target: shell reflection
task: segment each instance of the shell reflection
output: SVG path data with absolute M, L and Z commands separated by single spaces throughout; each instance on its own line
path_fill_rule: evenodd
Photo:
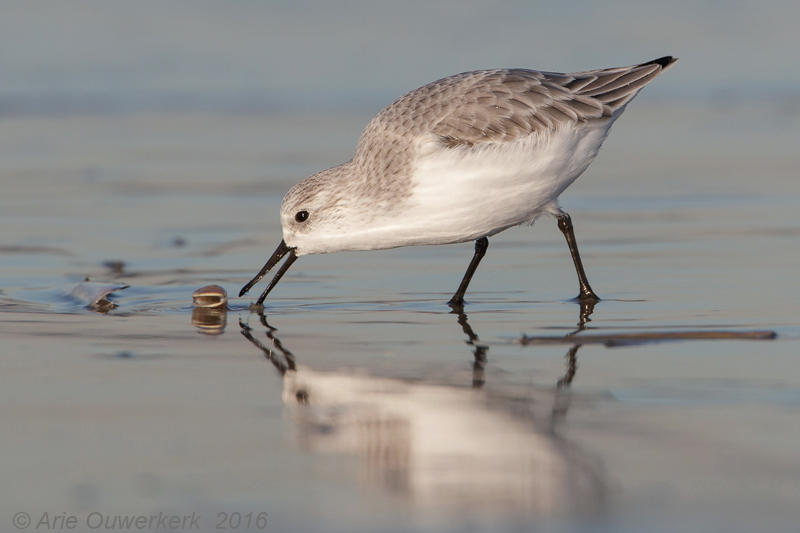
M 196 307 L 192 312 L 191 323 L 198 328 L 198 332 L 205 335 L 214 336 L 221 335 L 225 330 L 227 323 L 227 309 L 200 307 Z

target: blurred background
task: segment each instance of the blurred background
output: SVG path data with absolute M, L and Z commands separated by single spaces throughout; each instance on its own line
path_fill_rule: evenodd
M 0 88 L 3 113 L 110 112 L 175 109 L 265 110 L 288 106 L 305 110 L 347 106 L 380 105 L 402 93 L 449 74 L 482 68 L 525 67 L 556 71 L 572 71 L 631 64 L 668 54 L 682 58 L 681 68 L 648 89 L 650 99 L 720 100 L 751 99 L 795 99 L 799 84 L 797 22 L 800 10 L 796 2 L 773 0 L 758 3 L 713 1 L 609 2 L 433 1 L 382 2 L 246 1 L 115 1 L 29 2 L 5 1 L 0 34 L 2 78 Z

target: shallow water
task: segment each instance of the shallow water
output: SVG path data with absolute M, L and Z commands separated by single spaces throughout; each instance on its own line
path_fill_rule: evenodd
M 554 341 L 578 330 L 577 282 L 563 238 L 550 218 L 496 235 L 472 283 L 462 317 L 446 306 L 472 255 L 471 244 L 301 257 L 267 301 L 266 317 L 251 311 L 249 299 L 235 297 L 280 241 L 277 208 L 286 189 L 307 174 L 347 159 L 371 111 L 327 114 L 211 113 L 23 115 L 0 121 L 0 266 L 0 418 L 3 422 L 0 503 L 3 529 L 17 512 L 26 512 L 36 526 L 44 514 L 77 517 L 78 531 L 114 515 L 201 515 L 200 529 L 210 531 L 225 517 L 267 514 L 268 531 L 554 531 L 795 530 L 800 520 L 800 374 L 797 275 L 800 258 L 798 119 L 770 102 L 734 106 L 721 114 L 703 106 L 636 103 L 617 124 L 595 163 L 561 198 L 573 220 L 590 281 L 601 298 L 572 345 Z M 776 331 L 775 340 L 690 340 L 617 346 L 579 343 L 582 334 Z M 225 287 L 231 297 L 228 311 L 193 311 L 190 293 L 211 282 Z M 131 285 L 109 296 L 114 305 L 92 310 L 74 285 L 85 281 Z M 521 335 L 553 338 L 552 344 L 521 345 Z

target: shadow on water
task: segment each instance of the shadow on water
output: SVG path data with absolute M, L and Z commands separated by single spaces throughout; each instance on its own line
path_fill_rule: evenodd
M 473 352 L 472 386 L 446 386 L 419 380 L 413 381 L 372 376 L 362 372 L 322 372 L 297 363 L 295 355 L 284 346 L 262 312 L 258 317 L 268 342 L 258 341 L 255 329 L 240 320 L 241 334 L 262 352 L 283 378 L 282 400 L 290 416 L 295 443 L 304 450 L 322 454 L 345 453 L 358 457 L 360 479 L 426 508 L 468 508 L 472 510 L 514 512 L 547 517 L 600 512 L 608 496 L 601 462 L 559 434 L 559 425 L 568 413 L 571 397 L 567 389 L 575 375 L 578 345 L 568 351 L 566 372 L 555 387 L 486 386 L 485 370 L 489 346 L 481 342 L 460 305 L 452 308 Z M 592 310 L 583 309 L 579 329 L 583 328 Z

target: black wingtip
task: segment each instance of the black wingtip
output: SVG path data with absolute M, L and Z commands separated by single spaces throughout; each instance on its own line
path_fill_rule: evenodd
M 644 65 L 657 64 L 664 68 L 665 68 L 678 60 L 672 56 L 665 56 L 643 64 Z

